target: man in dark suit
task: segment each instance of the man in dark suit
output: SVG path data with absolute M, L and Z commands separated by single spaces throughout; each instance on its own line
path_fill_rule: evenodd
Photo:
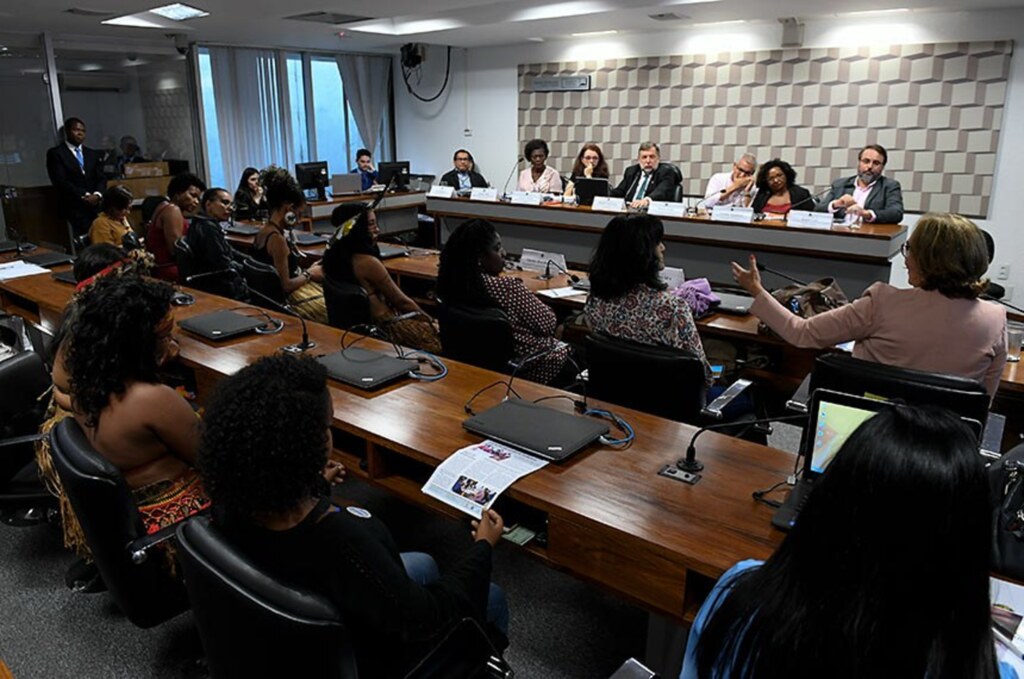
M 464 149 L 460 149 L 455 152 L 453 159 L 454 169 L 444 174 L 440 180 L 439 184 L 453 187 L 457 190 L 468 190 L 474 188 L 486 188 L 488 184 L 485 178 L 474 170 L 474 160 L 469 151 Z
M 102 193 L 106 186 L 106 181 L 101 163 L 102 153 L 96 150 L 84 147 L 86 132 L 84 122 L 77 118 L 67 118 L 64 124 L 65 142 L 48 150 L 46 158 L 47 170 L 52 185 L 57 189 L 59 196 L 58 208 L 62 216 L 71 223 L 75 236 L 87 233 L 93 220 L 97 216 Z
M 819 211 L 832 213 L 838 218 L 844 218 L 848 214 L 859 214 L 864 222 L 892 223 L 897 225 L 902 219 L 904 214 L 901 185 L 897 180 L 882 176 L 887 160 L 887 152 L 883 146 L 872 144 L 862 148 L 858 156 L 858 174 L 834 181 L 828 194 L 815 208 Z
M 668 164 L 660 165 L 660 150 L 657 144 L 650 142 L 640 144 L 637 164 L 627 168 L 619 185 L 610 191 L 611 196 L 624 198 L 631 208 L 645 208 L 653 201 L 674 201 L 676 196 L 676 187 L 682 183 L 681 173 L 676 167 Z

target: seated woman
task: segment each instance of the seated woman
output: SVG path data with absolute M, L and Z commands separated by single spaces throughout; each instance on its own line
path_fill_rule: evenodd
M 732 262 L 733 278 L 755 298 L 750 310 L 784 340 L 799 347 L 824 348 L 855 339 L 853 357 L 906 368 L 959 375 L 981 381 L 994 398 L 1006 360 L 1006 311 L 1001 305 L 977 299 L 988 287 L 984 276 L 988 266 L 987 249 L 983 234 L 971 220 L 955 214 L 929 213 L 921 216 L 903 249 L 911 288 L 903 290 L 881 282 L 873 283 L 860 298 L 851 303 L 804 320 L 780 305 L 762 286 L 754 255 L 749 256 L 750 270 Z
M 663 224 L 659 218 L 642 213 L 613 217 L 603 232 L 590 266 L 591 291 L 585 307 L 585 314 L 590 327 L 597 332 L 642 344 L 667 346 L 683 350 L 699 358 L 704 363 L 706 384 L 711 385 L 713 379 L 690 308 L 684 300 L 668 292 L 666 284 L 659 277 L 664 265 Z
M 325 252 L 323 263 L 324 275 L 331 279 L 353 283 L 363 288 L 369 297 L 371 320 L 396 343 L 417 348 L 433 353 L 440 353 L 441 347 L 437 332 L 430 317 L 398 287 L 381 261 L 377 240 L 379 233 L 375 213 L 360 202 L 338 205 L 332 213 L 332 224 L 340 228 L 338 237 Z M 394 321 L 396 315 L 416 313 L 417 317 Z
M 324 367 L 312 359 L 278 354 L 260 359 L 219 384 L 207 406 L 199 455 L 200 470 L 212 498 L 214 519 L 236 547 L 281 581 L 325 596 L 337 606 L 351 635 L 360 677 L 401 677 L 460 619 L 467 616 L 494 626 L 499 647 L 506 646 L 508 611 L 503 592 L 490 583 L 492 550 L 502 533 L 503 519 L 491 510 L 473 524 L 474 543 L 450 571 L 441 576 L 431 556 L 420 553 L 400 553 L 386 526 L 363 508 L 332 506 L 329 482 L 339 483 L 345 470 L 330 459 L 332 407 Z M 282 435 L 282 423 L 287 423 L 288 435 Z
M 546 141 L 539 139 L 534 139 L 526 143 L 524 150 L 524 156 L 531 165 L 520 173 L 517 185 L 517 190 L 522 191 L 546 193 L 561 193 L 563 188 L 560 174 L 553 168 L 545 164 L 550 153 Z
M 991 525 L 987 476 L 973 434 L 956 416 L 936 409 L 896 407 L 873 416 L 850 436 L 808 498 L 792 531 L 766 562 L 742 561 L 726 572 L 704 602 L 691 629 L 680 679 L 743 677 L 997 677 L 989 599 Z
M 255 235 L 252 254 L 254 258 L 274 267 L 289 305 L 300 315 L 309 320 L 323 323 L 327 322 L 326 306 L 321 285 L 324 276 L 319 261 L 304 269 L 299 266 L 300 254 L 295 245 L 284 236 L 285 231 L 296 226 L 305 204 L 304 194 L 294 178 L 284 169 L 271 165 L 262 172 L 261 181 L 266 190 L 266 198 L 270 213 L 268 223 Z
M 174 316 L 170 302 L 173 290 L 169 285 L 132 276 L 119 277 L 103 276 L 82 291 L 77 299 L 74 319 L 62 347 L 70 387 L 72 412 L 96 450 L 121 470 L 137 504 L 147 532 L 154 532 L 209 505 L 194 467 L 198 445 L 198 416 L 179 393 L 158 381 L 161 368 L 177 356 L 178 346 L 173 334 Z
M 101 204 L 101 212 L 92 223 L 88 235 L 90 244 L 107 244 L 120 248 L 126 235 L 133 231 L 128 217 L 133 199 L 132 193 L 126 188 L 122 186 L 114 186 L 106 189 L 103 193 Z
M 564 195 L 568 197 L 575 195 L 575 180 L 581 177 L 608 179 L 610 175 L 607 163 L 599 146 L 593 143 L 586 143 L 581 148 L 575 160 L 571 175 L 571 180 L 565 187 Z
M 153 213 L 147 229 L 145 243 L 146 249 L 154 255 L 155 261 L 152 275 L 163 280 L 177 282 L 179 273 L 174 257 L 174 243 L 186 233 L 189 225 L 186 215 L 194 213 L 198 207 L 202 192 L 206 190 L 205 184 L 197 176 L 187 173 L 176 175 L 169 181 L 167 192 L 169 200 L 161 203 Z
M 234 214 L 237 219 L 244 220 L 256 220 L 260 214 L 268 212 L 268 208 L 265 195 L 264 188 L 260 182 L 260 171 L 253 167 L 248 167 L 243 170 L 238 187 L 234 195 Z
M 516 359 L 537 356 L 516 375 L 546 384 L 567 385 L 575 376 L 568 345 L 556 339 L 557 320 L 553 311 L 529 291 L 521 279 L 513 276 L 503 276 L 505 255 L 500 238 L 491 222 L 480 219 L 472 219 L 462 224 L 451 234 L 440 256 L 437 286 L 438 298 L 445 304 L 484 308 L 498 307 L 507 315 L 513 330 Z
M 764 213 L 768 219 L 783 219 L 791 209 L 814 210 L 814 205 L 808 190 L 796 184 L 796 171 L 785 161 L 775 158 L 763 164 L 758 171 L 756 181 L 756 192 L 751 206 L 755 213 Z

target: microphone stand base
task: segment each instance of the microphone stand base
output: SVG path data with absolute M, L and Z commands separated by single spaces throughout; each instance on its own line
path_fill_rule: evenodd
M 306 343 L 299 343 L 291 345 L 283 346 L 280 350 L 286 353 L 293 354 L 300 354 L 316 347 L 318 345 L 314 342 L 310 341 Z
M 682 458 L 677 461 L 676 465 L 679 470 L 693 474 L 696 474 L 702 471 L 704 467 L 703 463 L 694 459 Z

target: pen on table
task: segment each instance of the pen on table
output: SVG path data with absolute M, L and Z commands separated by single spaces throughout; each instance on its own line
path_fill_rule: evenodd
M 1014 644 L 1013 640 L 998 627 L 992 624 L 991 628 L 995 639 L 1009 649 L 1013 651 L 1016 657 L 1020 659 L 1024 659 L 1024 653 Z

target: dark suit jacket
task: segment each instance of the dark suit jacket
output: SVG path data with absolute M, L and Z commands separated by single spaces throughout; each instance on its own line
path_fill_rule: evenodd
M 680 185 L 682 181 L 681 173 L 675 166 L 665 163 L 660 163 L 655 169 L 643 195 L 638 197 L 633 195 L 639 184 L 641 169 L 638 164 L 627 168 L 620 184 L 610 191 L 611 196 L 624 198 L 628 201 L 645 198 L 649 198 L 653 201 L 674 201 L 676 197 L 676 187 Z
M 84 169 L 64 142 L 48 150 L 46 157 L 47 171 L 52 185 L 57 189 L 60 196 L 59 210 L 65 218 L 94 214 L 98 211 L 84 203 L 81 199 L 83 195 L 93 192 L 102 192 L 106 186 L 106 179 L 103 173 L 101 152 L 82 146 Z
M 904 212 L 901 186 L 899 182 L 883 175 L 876 182 L 865 202 L 864 208 L 875 212 L 875 223 L 888 223 L 897 224 L 902 220 Z M 828 204 L 845 194 L 853 195 L 855 188 L 856 175 L 851 177 L 838 179 L 833 183 L 830 191 L 817 207 L 817 211 L 828 211 Z M 840 218 L 845 216 L 845 210 L 839 210 L 836 214 Z
M 809 190 L 795 184 L 789 187 L 789 190 L 792 209 L 808 211 L 814 211 L 816 207 Z M 764 207 L 771 195 L 770 191 L 759 191 L 755 195 L 754 199 L 751 205 L 755 213 L 760 213 L 764 211 Z
M 460 188 L 458 177 L 458 172 L 453 169 L 441 176 L 439 184 L 450 186 L 456 189 Z M 472 170 L 468 172 L 472 188 L 486 188 L 488 185 L 486 179 L 480 174 Z

